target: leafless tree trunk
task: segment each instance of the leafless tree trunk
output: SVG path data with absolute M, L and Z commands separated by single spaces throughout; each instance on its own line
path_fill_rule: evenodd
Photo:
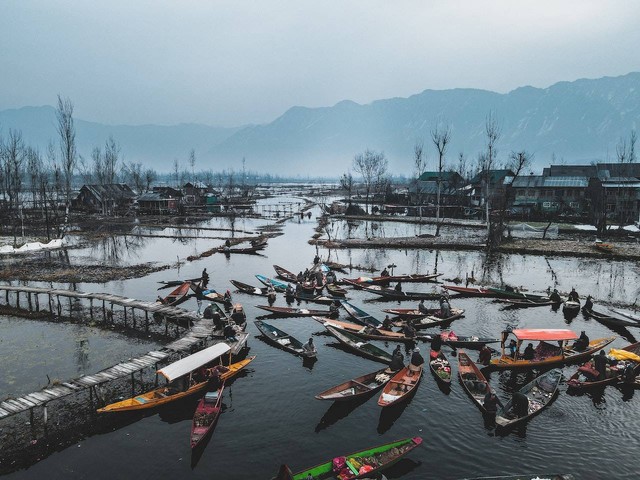
M 487 152 L 485 166 L 485 210 L 487 226 L 487 235 L 490 236 L 491 232 L 490 221 L 490 172 L 494 164 L 496 152 L 496 144 L 501 135 L 501 129 L 492 111 L 490 112 L 485 121 L 485 131 L 487 142 Z
M 346 172 L 340 179 L 340 184 L 342 189 L 346 191 L 347 195 L 347 198 L 349 202 L 351 201 L 353 186 L 354 188 L 354 181 L 351 172 Z
M 442 174 L 444 163 L 444 157 L 446 153 L 451 136 L 451 129 L 449 125 L 440 121 L 438 122 L 431 132 L 431 138 L 438 152 L 439 160 L 438 167 L 437 190 L 436 213 L 436 231 L 435 235 L 439 236 L 441 226 L 440 221 L 441 196 Z
M 414 164 L 415 178 L 416 198 L 416 202 L 418 206 L 418 216 L 422 218 L 422 189 L 420 181 L 420 178 L 424 173 L 426 169 L 426 155 L 424 151 L 424 144 L 422 140 L 417 140 L 414 146 Z
M 180 166 L 179 162 L 177 158 L 174 158 L 173 167 L 173 172 L 175 183 L 176 189 L 180 189 Z
M 63 98 L 58 94 L 58 105 L 56 113 L 58 122 L 57 128 L 60 138 L 60 144 L 62 167 L 64 178 L 65 208 L 65 225 L 68 221 L 68 217 L 71 198 L 72 181 L 77 162 L 77 155 L 75 139 L 76 134 L 73 117 L 74 106 L 69 98 Z
M 142 163 L 131 162 L 124 165 L 124 170 L 129 180 L 133 185 L 136 191 L 136 193 L 141 194 L 143 190 L 144 186 L 144 180 L 143 178 Z
M 147 168 L 144 172 L 145 189 L 148 191 L 151 189 L 151 184 L 156 180 L 157 176 L 156 171 L 150 168 Z
M 195 171 L 196 157 L 195 150 L 192 148 L 189 153 L 189 155 L 188 162 L 191 169 L 191 180 L 195 185 Z
M 353 160 L 353 169 L 362 176 L 366 194 L 366 208 L 368 214 L 369 206 L 369 200 L 372 188 L 386 173 L 388 166 L 388 162 L 383 152 L 376 152 L 368 149 L 363 153 L 357 154 Z

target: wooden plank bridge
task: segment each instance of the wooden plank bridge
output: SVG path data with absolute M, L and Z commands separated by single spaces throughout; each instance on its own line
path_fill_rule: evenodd
M 204 344 L 207 338 L 212 336 L 213 328 L 212 320 L 198 317 L 196 313 L 173 306 L 168 306 L 153 302 L 146 302 L 121 296 L 103 293 L 86 293 L 77 291 L 23 286 L 0 285 L 0 299 L 3 291 L 8 305 L 11 293 L 15 294 L 16 307 L 20 309 L 20 294 L 27 295 L 29 309 L 35 307 L 39 311 L 39 296 L 44 294 L 48 299 L 49 310 L 53 314 L 55 306 L 60 314 L 61 309 L 59 297 L 67 297 L 71 299 L 87 299 L 92 305 L 94 301 L 102 301 L 103 315 L 107 316 L 106 304 L 123 306 L 125 312 L 129 308 L 134 319 L 133 309 L 137 309 L 145 312 L 145 326 L 148 330 L 148 313 L 156 313 L 182 321 L 191 326 L 182 337 L 157 350 L 148 352 L 142 356 L 124 361 L 91 375 L 85 375 L 68 381 L 47 386 L 39 391 L 0 402 L 0 420 L 27 411 L 33 412 L 34 407 L 43 406 L 45 410 L 45 424 L 47 416 L 46 409 L 47 403 L 87 389 L 93 394 L 93 389 L 98 385 L 129 376 L 133 379 L 134 373 L 150 367 L 158 368 L 158 363 L 175 354 L 182 355 L 190 352 L 200 343 Z M 230 343 L 232 355 L 238 353 L 247 341 L 248 333 L 238 334 L 238 342 Z

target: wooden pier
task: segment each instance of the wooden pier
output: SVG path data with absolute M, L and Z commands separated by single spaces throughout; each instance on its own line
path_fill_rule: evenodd
M 95 301 L 102 302 L 103 315 L 106 319 L 114 304 L 123 307 L 126 320 L 128 307 L 135 326 L 134 309 L 144 312 L 146 322 L 142 324 L 148 331 L 149 313 L 157 313 L 183 322 L 191 326 L 182 337 L 155 351 L 151 351 L 142 356 L 124 361 L 91 375 L 84 375 L 69 381 L 47 386 L 36 392 L 0 402 L 0 420 L 23 412 L 30 411 L 39 406 L 43 406 L 45 425 L 47 420 L 47 403 L 84 390 L 89 389 L 91 396 L 97 395 L 95 389 L 98 385 L 129 376 L 133 381 L 135 373 L 151 366 L 157 371 L 160 362 L 175 354 L 181 355 L 190 353 L 200 342 L 204 345 L 207 338 L 212 336 L 213 328 L 212 320 L 198 317 L 196 313 L 176 307 L 103 293 L 85 293 L 76 291 L 22 286 L 0 285 L 0 300 L 3 295 L 8 305 L 11 292 L 15 295 L 16 308 L 20 308 L 20 295 L 26 296 L 29 309 L 40 310 L 39 296 L 45 296 L 52 316 L 56 310 L 59 316 L 61 311 L 60 297 L 67 297 L 71 299 L 87 299 L 92 306 Z M 248 333 L 239 334 L 238 342 L 230 343 L 232 355 L 238 353 L 247 341 Z

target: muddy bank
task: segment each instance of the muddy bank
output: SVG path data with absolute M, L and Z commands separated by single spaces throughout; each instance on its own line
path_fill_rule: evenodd
M 602 252 L 594 248 L 593 242 L 570 239 L 566 240 L 554 239 L 514 239 L 505 242 L 494 250 L 498 252 L 538 255 L 552 255 L 601 258 L 623 260 L 640 260 L 640 244 L 624 242 L 610 242 L 613 246 L 612 252 Z M 406 237 L 386 238 L 352 239 L 339 240 L 311 239 L 309 243 L 331 249 L 362 248 L 430 249 L 455 250 L 482 250 L 487 248 L 483 236 L 476 238 L 469 238 L 452 240 L 435 237 Z

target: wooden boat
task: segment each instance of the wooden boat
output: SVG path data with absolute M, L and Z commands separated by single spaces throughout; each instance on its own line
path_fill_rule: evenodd
M 342 264 L 335 262 L 327 261 L 322 264 L 325 266 L 329 269 L 335 271 L 341 272 L 346 274 L 346 268 L 349 268 L 349 265 Z
M 428 334 L 419 336 L 420 340 L 431 341 L 437 335 L 441 337 L 443 343 L 455 348 L 461 348 L 480 349 L 487 344 L 500 342 L 500 339 L 487 337 L 465 336 L 460 336 L 448 331 L 444 331 L 439 334 Z
M 260 282 L 266 286 L 272 285 L 277 292 L 285 292 L 287 287 L 287 283 L 282 282 L 278 280 L 272 279 L 263 275 L 258 274 L 254 276 L 260 281 Z
M 346 468 L 352 476 L 347 477 L 354 479 L 372 478 L 383 470 L 393 465 L 423 442 L 421 437 L 413 437 L 400 440 L 364 450 L 344 455 Z M 288 466 L 282 465 L 277 475 L 273 480 L 306 480 L 310 478 L 317 480 L 324 480 L 337 478 L 333 470 L 333 459 L 293 474 Z M 359 471 L 362 465 L 369 465 L 373 467 L 365 473 L 360 474 Z
M 461 309 L 451 308 L 450 311 L 450 316 L 443 318 L 439 316 L 433 315 L 426 316 L 416 319 L 410 321 L 414 328 L 419 329 L 424 329 L 441 325 L 446 324 L 455 320 L 462 317 L 465 311 Z M 396 322 L 395 325 L 400 327 L 403 322 Z
M 353 279 L 342 279 L 342 281 L 352 284 L 371 285 L 387 285 L 391 282 L 418 283 L 434 282 L 439 277 L 443 274 L 406 274 L 404 275 L 395 275 L 372 277 L 360 277 Z
M 438 355 L 435 359 L 430 359 L 429 363 L 431 371 L 437 380 L 445 384 L 451 384 L 451 366 L 448 360 L 442 351 Z
M 637 322 L 640 323 L 640 316 L 620 309 L 611 309 L 613 312 L 624 317 Z
M 269 312 L 274 315 L 285 317 L 319 316 L 324 316 L 328 317 L 332 316 L 332 312 L 329 310 L 314 310 L 302 308 L 283 307 L 269 306 L 261 306 L 257 305 L 256 307 Z
M 392 288 L 383 287 L 378 285 L 365 286 L 345 279 L 345 282 L 357 288 L 379 296 L 384 299 L 401 301 L 406 300 L 435 300 L 440 298 L 442 294 L 435 293 L 413 292 L 399 292 Z
M 502 475 L 498 476 L 478 477 L 468 478 L 462 480 L 576 480 L 573 474 L 522 474 L 520 475 Z
M 406 319 L 410 319 L 423 317 L 427 315 L 435 315 L 440 312 L 440 308 L 427 309 L 423 312 L 417 309 L 405 308 L 396 308 L 392 309 L 383 309 L 382 312 L 394 315 L 401 318 Z
M 277 265 L 273 265 L 274 270 L 275 270 L 278 277 L 279 278 L 291 283 L 298 283 L 297 275 Z
M 196 283 L 201 281 L 201 277 L 185 280 L 161 281 L 157 282 L 162 285 L 156 290 L 159 290 L 179 286 L 186 282 L 189 282 Z
M 390 381 L 386 384 L 378 400 L 378 405 L 382 407 L 389 407 L 400 403 L 408 399 L 410 395 L 417 387 L 421 379 L 423 371 L 423 366 L 420 366 L 417 371 L 410 372 L 408 366 L 402 369 L 394 375 Z
M 267 341 L 273 345 L 294 354 L 307 358 L 315 358 L 318 353 L 308 351 L 303 348 L 303 343 L 281 330 L 265 322 L 257 320 L 253 322 Z
M 348 302 L 343 300 L 339 302 L 342 306 L 352 318 L 363 325 L 370 325 L 376 328 L 383 326 L 381 321 L 365 312 L 361 309 L 355 306 Z
M 575 313 L 579 312 L 581 305 L 579 301 L 567 300 L 563 303 L 563 312 L 571 312 Z
M 596 240 L 593 245 L 593 247 L 597 250 L 601 252 L 608 253 L 613 253 L 614 251 L 614 247 L 612 244 L 603 242 L 600 240 Z
M 268 296 L 268 287 L 264 287 L 260 288 L 258 287 L 254 287 L 245 283 L 234 280 L 229 281 L 236 287 L 238 291 L 248 294 L 262 296 Z
M 335 386 L 316 395 L 315 398 L 319 400 L 342 401 L 349 401 L 361 398 L 380 390 L 391 378 L 391 374 L 384 372 L 388 369 L 385 368 L 347 381 Z
M 182 399 L 206 389 L 209 384 L 208 380 L 199 382 L 192 385 L 186 390 L 181 390 L 172 383 L 175 379 L 189 375 L 195 370 L 219 357 L 230 350 L 228 345 L 221 343 L 184 358 L 158 371 L 161 373 L 173 367 L 178 368 L 177 373 L 173 373 L 169 370 L 169 376 L 165 375 L 170 384 L 133 397 L 110 404 L 97 410 L 98 413 L 116 412 L 149 409 Z M 221 380 L 227 380 L 236 375 L 256 357 L 254 356 L 228 366 L 229 371 L 221 375 Z M 188 372 L 186 369 L 198 363 L 200 364 Z M 208 350 L 214 354 L 207 354 Z M 196 359 L 202 357 L 203 361 Z M 187 366 L 182 367 L 186 361 Z M 193 362 L 192 357 L 197 357 Z
M 507 304 L 504 308 L 532 308 L 546 306 L 550 306 L 558 304 L 560 302 L 546 301 L 536 301 L 528 299 L 500 299 L 500 302 Z
M 588 309 L 584 306 L 582 310 L 584 314 L 602 323 L 607 325 L 618 326 L 627 326 L 640 327 L 640 323 L 631 320 L 627 320 L 616 317 L 595 311 L 592 309 Z
M 158 301 L 164 305 L 173 306 L 179 305 L 185 301 L 189 298 L 189 292 L 193 283 L 186 281 L 179 286 L 170 293 L 165 297 Z
M 591 359 L 579 367 L 577 371 L 571 376 L 567 382 L 568 387 L 578 390 L 593 388 L 603 387 L 610 384 L 615 384 L 623 380 L 624 366 L 627 363 L 620 362 L 616 365 L 606 369 L 611 375 L 605 379 L 597 380 L 598 371 L 596 371 L 592 360 Z M 626 346 L 620 349 L 640 356 L 640 341 Z M 637 374 L 640 369 L 640 364 L 636 362 L 631 361 L 635 369 Z M 589 377 L 596 379 L 594 380 L 589 380 Z
M 503 408 L 498 410 L 495 420 L 497 427 L 505 428 L 513 426 L 529 419 L 541 412 L 552 400 L 558 391 L 559 384 L 563 377 L 561 369 L 553 369 L 539 376 L 518 391 L 528 398 L 528 413 L 520 418 L 513 410 L 513 399 L 506 403 Z
M 500 369 L 535 368 L 558 366 L 563 364 L 577 362 L 590 356 L 613 341 L 617 337 L 609 337 L 593 340 L 589 343 L 589 347 L 583 351 L 575 351 L 567 342 L 575 340 L 579 337 L 573 331 L 564 329 L 513 329 L 515 330 L 502 332 L 501 346 L 502 354 L 500 358 L 491 360 L 491 366 Z M 517 341 L 518 349 L 524 340 L 540 341 L 535 350 L 534 360 L 525 360 L 519 357 L 515 359 L 505 351 L 505 344 L 511 333 Z M 557 346 L 556 342 L 560 342 L 562 347 Z M 555 342 L 553 344 L 546 342 Z
M 492 287 L 488 287 L 488 290 L 493 293 L 496 297 L 503 298 L 523 299 L 527 300 L 538 301 L 549 301 L 549 297 L 545 295 L 541 295 L 531 294 L 526 293 L 512 289 L 507 288 L 501 289 Z
M 207 392 L 203 398 L 199 402 L 196 408 L 192 422 L 190 439 L 191 449 L 197 448 L 201 443 L 211 432 L 221 412 L 222 400 L 222 396 L 224 389 L 224 381 L 215 392 Z
M 230 254 L 257 254 L 267 246 L 266 242 L 262 243 L 248 247 L 232 247 L 222 246 L 217 248 L 216 251 L 220 253 L 224 253 L 225 255 Z
M 227 303 L 227 299 L 225 298 L 225 294 L 220 293 L 213 289 L 207 289 L 205 290 L 200 290 L 196 291 L 197 298 L 223 304 Z
M 327 290 L 331 295 L 339 297 L 345 297 L 347 293 L 347 290 L 333 283 L 327 283 L 326 286 Z
M 337 297 L 322 295 L 310 294 L 302 292 L 297 292 L 299 293 L 294 294 L 293 298 L 299 301 L 304 301 L 308 302 L 321 304 L 325 305 L 329 305 L 335 302 L 335 301 L 339 301 L 344 300 Z
M 323 318 L 314 316 L 313 318 L 321 324 L 331 326 L 337 329 L 346 331 L 361 338 L 372 340 L 391 341 L 411 343 L 417 340 L 424 340 L 424 337 L 408 337 L 402 333 L 380 329 L 370 326 L 335 320 L 328 318 Z
M 391 362 L 392 358 L 391 354 L 367 342 L 362 341 L 362 339 L 355 335 L 346 331 L 325 324 L 325 329 L 339 341 L 343 345 L 348 349 L 363 357 L 376 361 L 387 364 Z
M 486 288 L 478 287 L 463 287 L 451 285 L 445 285 L 441 288 L 460 294 L 464 296 L 480 296 L 491 297 L 495 296 L 493 292 Z
M 490 385 L 486 378 L 478 367 L 464 351 L 458 351 L 458 373 L 460 382 L 465 390 L 481 411 L 487 413 L 484 404 L 485 395 L 492 390 Z

